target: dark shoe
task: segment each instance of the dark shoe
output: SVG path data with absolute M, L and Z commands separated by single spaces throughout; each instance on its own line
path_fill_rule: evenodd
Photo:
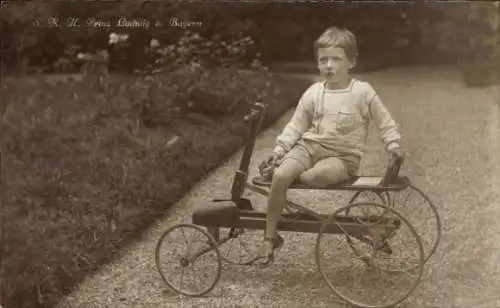
M 274 261 L 275 257 L 274 252 L 282 247 L 284 243 L 284 238 L 278 234 L 276 236 L 269 238 L 267 237 L 263 239 L 265 240 L 263 241 L 272 243 L 272 250 L 265 255 L 260 257 L 258 258 L 263 260 L 259 263 L 259 267 L 264 268 L 270 266 Z

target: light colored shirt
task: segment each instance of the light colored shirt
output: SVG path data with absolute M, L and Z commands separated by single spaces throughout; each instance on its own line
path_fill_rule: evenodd
M 352 78 L 349 85 L 346 89 L 333 90 L 327 89 L 324 82 L 318 82 L 309 87 L 302 96 L 291 119 L 277 138 L 277 145 L 274 150 L 275 153 L 282 154 L 289 151 L 300 139 L 318 142 L 324 147 L 346 155 L 362 156 L 365 151 L 369 125 L 372 119 L 378 129 L 382 142 L 387 150 L 398 147 L 401 139 L 397 126 L 391 115 L 375 91 L 369 83 Z

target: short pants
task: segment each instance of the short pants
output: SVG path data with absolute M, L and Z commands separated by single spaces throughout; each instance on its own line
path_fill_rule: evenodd
M 345 155 L 326 148 L 314 141 L 301 139 L 297 143 L 283 158 L 283 160 L 289 159 L 293 159 L 297 161 L 307 170 L 311 169 L 316 163 L 322 159 L 330 157 L 338 157 L 346 166 L 347 171 L 349 175 L 354 176 L 357 174 L 359 167 L 361 158 L 359 156 L 351 155 Z

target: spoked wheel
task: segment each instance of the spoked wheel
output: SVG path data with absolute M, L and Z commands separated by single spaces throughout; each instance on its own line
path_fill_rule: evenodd
M 381 192 L 365 191 L 356 192 L 349 203 L 370 202 L 381 203 L 391 208 L 396 210 L 404 216 L 415 228 L 421 239 L 424 249 L 425 256 L 424 260 L 426 263 L 436 250 L 440 240 L 441 234 L 441 221 L 437 210 L 435 206 L 431 201 L 421 190 L 410 184 L 408 187 L 400 191 Z
M 190 224 L 180 224 L 172 227 L 165 231 L 158 241 L 155 252 L 155 259 L 158 270 L 163 280 L 175 291 L 181 294 L 189 296 L 201 296 L 211 291 L 219 280 L 221 272 L 220 252 L 214 239 L 211 235 L 199 226 Z
M 346 206 L 338 210 L 324 221 L 317 238 L 316 249 L 316 260 L 318 268 L 331 290 L 340 298 L 358 307 L 377 308 L 390 307 L 402 302 L 413 292 L 420 282 L 424 265 L 424 253 L 422 244 L 416 231 L 404 216 L 392 209 L 384 205 L 366 202 L 361 202 Z M 363 214 L 367 206 L 371 208 L 370 215 Z M 344 237 L 350 238 L 345 242 Z M 346 212 L 351 213 L 348 217 Z
M 262 230 L 254 230 L 239 228 L 228 228 L 226 229 L 221 229 L 220 234 L 219 247 L 221 258 L 229 263 L 239 265 L 248 265 L 254 263 L 259 257 L 259 253 L 263 235 Z

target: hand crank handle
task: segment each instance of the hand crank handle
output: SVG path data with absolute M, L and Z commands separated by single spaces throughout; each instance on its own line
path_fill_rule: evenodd
M 247 122 L 248 122 L 256 118 L 264 111 L 265 107 L 265 105 L 259 102 L 255 103 L 254 103 L 252 111 L 244 117 L 244 121 Z

